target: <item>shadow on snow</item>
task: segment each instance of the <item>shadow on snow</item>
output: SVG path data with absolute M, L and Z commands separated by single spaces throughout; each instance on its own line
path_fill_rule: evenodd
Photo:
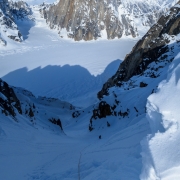
M 81 97 L 83 96 L 87 98 L 89 94 L 93 94 L 94 98 L 96 98 L 96 93 L 101 89 L 103 84 L 113 75 L 114 75 L 118 68 L 121 61 L 119 60 L 115 60 L 107 66 L 103 73 L 97 76 L 91 75 L 89 71 L 83 67 L 78 65 L 72 66 L 68 65 L 60 66 L 47 66 L 43 68 L 39 67 L 29 71 L 26 67 L 13 71 L 2 77 L 3 80 L 14 86 L 21 87 L 33 92 L 36 95 L 52 97 L 57 98 L 64 100 L 70 101 L 75 98 Z
M 18 28 L 20 31 L 23 37 L 23 41 L 24 40 L 28 39 L 30 29 L 35 25 L 35 22 L 32 20 L 16 20 L 16 25 L 17 23 Z

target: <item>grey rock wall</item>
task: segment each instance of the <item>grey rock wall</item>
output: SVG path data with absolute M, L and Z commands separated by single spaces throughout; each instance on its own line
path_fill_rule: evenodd
M 160 16 L 166 12 L 168 8 L 173 3 L 166 3 L 166 6 L 161 7 L 161 0 L 156 3 L 137 1 L 114 0 L 90 0 L 86 1 L 82 0 L 60 0 L 58 4 L 47 5 L 43 4 L 40 10 L 41 14 L 45 19 L 51 29 L 57 29 L 60 36 L 63 37 L 62 31 L 67 31 L 67 36 L 74 39 L 75 41 L 84 40 L 90 40 L 97 39 L 102 36 L 102 30 L 106 35 L 108 39 L 121 38 L 122 35 L 136 37 L 141 27 L 138 26 L 146 26 L 151 27 L 155 23 L 156 23 Z M 138 20 L 141 24 L 136 24 Z

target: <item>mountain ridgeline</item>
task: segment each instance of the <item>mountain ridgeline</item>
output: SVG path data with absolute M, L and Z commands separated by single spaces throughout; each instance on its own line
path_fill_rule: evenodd
M 137 0 L 133 1 L 117 0 L 90 0 L 86 1 L 80 0 L 60 0 L 57 4 L 47 5 L 43 4 L 41 10 L 40 10 L 42 15 L 45 19 L 51 29 L 57 29 L 60 36 L 65 37 L 66 36 L 75 40 L 76 41 L 84 40 L 86 41 L 101 38 L 109 39 L 120 38 L 123 36 L 129 36 L 136 37 L 144 26 L 151 27 L 155 23 L 156 23 L 160 16 L 166 12 L 168 8 L 174 4 L 174 1 L 169 2 L 163 1 L 147 1 L 145 2 Z

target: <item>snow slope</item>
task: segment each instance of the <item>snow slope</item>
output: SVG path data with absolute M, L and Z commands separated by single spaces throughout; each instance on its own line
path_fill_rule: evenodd
M 140 179 L 145 180 L 165 179 L 178 179 L 178 168 L 179 164 L 177 143 L 178 139 L 178 117 L 179 91 L 178 87 L 180 55 L 176 55 L 176 60 L 170 65 L 169 70 L 167 65 L 156 73 L 161 72 L 161 76 L 155 79 L 151 79 L 147 77 L 135 76 L 137 85 L 143 80 L 149 86 L 142 88 L 136 87 L 126 91 L 126 85 L 120 92 L 117 87 L 110 90 L 116 93 L 124 109 L 128 108 L 135 111 L 129 114 L 129 117 L 111 116 L 96 121 L 96 128 L 90 133 L 88 129 L 89 121 L 91 114 L 87 112 L 92 111 L 92 106 L 84 110 L 84 113 L 78 118 L 72 118 L 67 114 L 54 108 L 54 113 L 59 113 L 59 116 L 70 118 L 67 124 L 64 118 L 63 134 L 60 130 L 60 128 L 55 125 L 48 123 L 43 119 L 39 119 L 35 125 L 31 125 L 31 122 L 19 116 L 19 122 L 15 122 L 11 117 L 7 117 L 0 113 L 0 167 L 1 171 L 0 175 L 0 179 L 14 180 L 25 179 L 29 180 L 33 179 L 50 180 L 58 179 L 69 180 L 80 179 L 87 180 L 91 179 L 106 180 L 110 179 L 117 180 L 136 180 Z M 148 113 L 148 119 L 143 108 L 146 103 L 146 99 L 159 82 L 167 77 L 166 71 L 170 71 L 167 80 L 162 82 L 156 92 L 148 98 L 148 103 L 147 107 Z M 42 112 L 47 111 L 53 112 L 53 107 L 41 106 Z M 34 102 L 36 107 L 38 107 L 37 101 L 34 101 L 32 96 L 30 99 Z M 164 129 L 161 123 L 157 124 L 157 119 L 164 123 Z M 22 93 L 22 90 L 15 88 L 16 92 Z M 174 51 L 178 54 L 178 45 Z M 161 112 L 164 119 L 159 119 Z M 149 137 L 140 143 L 145 136 Z M 113 102 L 113 96 L 108 98 Z M 19 99 L 26 100 L 19 95 Z M 106 126 L 108 120 L 110 127 Z M 163 66 L 163 61 L 159 65 Z M 138 113 L 134 108 L 138 108 Z M 174 93 L 170 94 L 172 89 Z M 173 42 L 170 47 L 174 46 Z M 166 97 L 170 98 L 166 101 Z M 151 133 L 153 135 L 146 136 Z M 98 138 L 101 134 L 101 139 Z M 173 157 L 173 152 L 176 156 Z M 11 173 L 8 172 L 11 168 Z M 149 154 L 149 148 L 151 153 Z
M 1 81 L 0 106 L 1 110 L 0 115 L 0 167 L 1 171 L 0 175 L 0 179 L 8 180 L 25 179 L 23 180 L 39 179 L 43 180 L 47 179 L 51 180 L 56 179 L 111 179 L 137 179 L 140 173 L 142 166 L 140 152 L 140 141 L 149 131 L 148 121 L 144 119 L 139 118 L 138 122 L 131 125 L 125 128 L 122 128 L 115 126 L 106 130 L 99 130 L 90 133 L 88 129 L 88 118 L 82 118 L 80 123 L 73 119 L 71 115 L 75 108 L 71 108 L 70 104 L 54 99 L 40 98 L 36 98 L 29 92 L 22 89 L 9 87 L 13 89 L 20 103 L 21 111 L 17 112 L 14 106 L 15 102 L 10 103 L 14 108 L 16 115 L 14 116 L 8 113 L 8 109 L 2 109 L 4 102 L 10 101 L 16 99 L 12 92 L 8 94 L 8 85 Z M 60 118 L 64 129 L 62 129 L 48 120 L 51 118 Z M 31 108 L 34 115 L 30 117 L 29 108 Z M 99 135 L 103 135 L 101 139 L 99 139 Z M 118 127 L 120 131 L 116 131 Z M 9 173 L 9 169 L 11 169 L 11 173 Z M 7 87 L 6 91 L 3 90 Z M 2 104 L 2 99 L 4 100 Z
M 140 149 L 140 145 L 138 142 L 141 138 L 145 136 L 148 131 L 147 124 L 143 121 L 136 125 L 142 130 L 141 132 L 134 126 L 119 132 L 113 136 L 113 132 L 107 132 L 107 138 L 103 137 L 99 140 L 97 135 L 90 134 L 85 129 L 82 137 L 77 138 L 68 136 L 68 131 L 66 131 L 67 136 L 64 135 L 57 131 L 45 130 L 40 127 L 36 128 L 30 127 L 26 124 L 17 123 L 7 118 L 1 117 L 0 122 L 1 122 L 0 129 L 0 167 L 1 171 L 0 175 L 0 179 L 11 180 L 17 180 L 22 179 L 26 180 L 39 179 L 43 180 L 47 179 L 49 180 L 60 179 L 67 180 L 82 179 L 87 180 L 91 179 L 104 180 L 108 179 L 119 180 L 129 179 L 130 180 L 137 179 L 141 170 L 141 157 L 139 153 Z M 9 169 L 11 169 L 11 173 L 9 173 Z M 73 133 L 76 137 L 76 132 Z
M 90 115 L 88 112 L 93 107 L 89 107 L 79 119 L 72 119 L 72 123 L 66 124 L 63 128 L 65 135 L 59 129 L 52 125 L 51 128 L 39 121 L 35 126 L 31 126 L 29 122 L 22 119 L 17 123 L 12 119 L 1 114 L 0 117 L 0 166 L 1 171 L 0 175 L 0 179 L 26 179 L 24 180 L 39 179 L 43 180 L 66 179 L 70 180 L 79 179 L 83 179 L 87 180 L 92 179 L 104 180 L 105 179 L 122 180 L 126 179 L 129 180 L 140 179 L 140 173 L 142 180 L 150 179 L 155 180 L 157 176 L 163 179 L 178 179 L 178 172 L 179 160 L 177 155 L 179 151 L 177 147 L 178 141 L 178 113 L 178 90 L 179 54 L 170 67 L 167 81 L 163 81 L 158 91 L 148 98 L 149 101 L 147 107 L 149 116 L 147 120 L 145 113 L 141 115 L 141 111 L 139 111 L 138 116 L 133 119 L 123 118 L 113 122 L 113 117 L 109 117 L 101 120 L 99 128 L 89 133 L 88 127 Z M 117 94 L 124 106 L 127 101 L 127 106 L 134 108 L 135 102 L 137 107 L 143 106 L 146 102 L 146 98 L 156 84 L 166 77 L 167 65 L 162 76 L 154 81 L 147 78 L 143 78 L 149 84 L 147 89 L 137 87 L 129 91 L 124 90 Z M 165 119 L 159 121 L 164 121 L 163 133 L 160 133 L 162 128 L 161 124 L 157 125 L 157 117 L 158 119 L 161 112 Z M 151 128 L 153 134 L 143 141 L 147 142 L 139 144 L 142 139 L 151 133 L 150 127 L 156 127 L 156 130 Z M 111 122 L 111 127 L 105 127 L 103 120 Z M 168 102 L 173 102 L 167 105 L 165 100 L 169 96 Z M 143 151 L 143 162 L 141 156 L 141 144 Z M 151 167 L 153 166 L 155 174 L 153 175 Z M 151 154 L 148 154 L 148 149 L 151 149 Z M 171 89 L 176 93 L 170 94 Z M 167 138 L 171 140 L 167 144 Z M 154 160 L 152 165 L 150 159 Z M 153 117 L 156 120 L 154 125 Z M 173 152 L 176 156 L 172 157 Z M 139 101 L 136 100 L 139 96 Z M 98 138 L 101 134 L 101 139 Z M 11 168 L 11 173 L 8 172 Z M 148 122 L 149 118 L 150 126 Z M 145 170 L 141 173 L 145 167 Z
M 116 179 L 137 179 L 140 173 L 142 166 L 140 152 L 140 141 L 149 131 L 148 121 L 139 117 L 137 122 L 129 126 L 122 128 L 120 124 L 106 130 L 99 130 L 90 133 L 88 129 L 88 114 L 79 121 L 72 117 L 73 111 L 77 110 L 68 103 L 56 99 L 41 97 L 37 98 L 30 92 L 23 89 L 12 87 L 0 80 L 0 166 L 1 172 L 0 179 L 11 180 L 25 179 L 29 180 L 34 179 L 48 180 L 59 179 L 107 179 L 111 178 Z M 55 122 L 59 118 L 62 123 L 62 127 L 56 126 L 59 124 L 50 123 L 53 118 Z M 103 136 L 99 140 L 99 135 Z M 12 169 L 10 174 L 8 169 Z
M 155 180 L 159 179 L 163 180 L 176 179 L 180 179 L 180 153 L 179 155 L 180 150 L 179 141 L 180 135 L 179 122 L 180 124 L 179 115 L 179 110 L 180 94 L 179 90 L 180 86 L 179 82 L 180 74 L 180 54 L 178 54 L 168 70 L 167 78 L 161 82 L 156 93 L 151 95 L 148 99 L 147 107 L 148 113 L 147 117 L 149 121 L 151 129 L 152 134 L 151 134 L 142 142 L 142 146 L 144 151 L 142 152 L 144 164 L 143 173 L 142 171 L 141 178 L 143 180 Z

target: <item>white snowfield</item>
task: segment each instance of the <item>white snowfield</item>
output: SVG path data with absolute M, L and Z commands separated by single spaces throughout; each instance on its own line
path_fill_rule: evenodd
M 102 40 L 86 42 L 85 41 L 77 42 L 70 39 L 64 39 L 60 38 L 56 31 L 49 29 L 44 19 L 40 15 L 38 6 L 33 6 L 33 11 L 35 19 L 35 22 L 19 21 L 17 23 L 24 39 L 23 43 L 19 43 L 6 39 L 7 43 L 7 47 L 0 46 L 0 77 L 12 85 L 25 88 L 31 91 L 36 95 L 60 98 L 61 99 L 70 101 L 80 106 L 86 106 L 95 101 L 95 96 L 102 86 L 107 80 L 110 77 L 115 73 L 120 63 L 124 58 L 127 53 L 129 53 L 132 48 L 139 38 L 127 38 L 116 40 Z M 83 104 L 79 97 L 83 95 L 89 97 L 90 103 Z M 88 95 L 90 92 L 93 96 Z

